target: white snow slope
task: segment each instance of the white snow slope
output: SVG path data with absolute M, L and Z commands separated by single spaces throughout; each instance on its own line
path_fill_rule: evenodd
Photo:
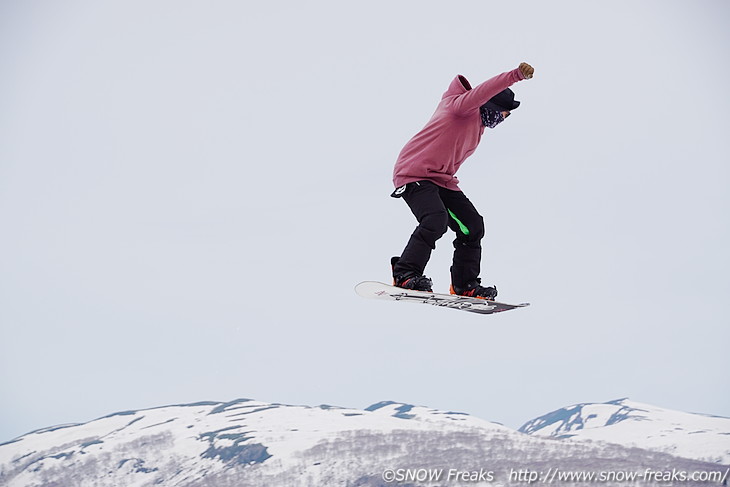
M 362 410 L 323 406 L 314 407 L 282 405 L 242 399 L 226 403 L 207 402 L 117 413 L 83 424 L 64 425 L 35 431 L 0 446 L 0 485 L 10 487 L 111 486 L 115 487 L 340 486 L 370 486 L 393 485 L 382 479 L 389 469 L 455 469 L 461 472 L 492 471 L 491 485 L 509 485 L 516 480 L 509 477 L 519 470 L 543 471 L 547 468 L 640 471 L 646 468 L 694 471 L 723 471 L 718 464 L 698 461 L 648 450 L 595 441 L 568 440 L 540 437 L 536 430 L 526 434 L 464 414 L 384 401 Z M 416 478 L 395 485 L 474 485 L 474 481 L 458 482 L 444 474 L 429 482 Z M 727 423 L 716 424 L 716 432 L 724 441 L 705 457 L 720 459 L 728 447 Z M 690 436 L 694 426 L 673 436 L 678 443 Z M 618 481 L 601 485 L 622 485 Z M 620 440 L 618 432 L 611 439 Z
M 631 401 L 627 399 L 621 399 L 604 403 L 591 403 L 579 404 L 557 410 L 535 419 L 522 426 L 519 431 L 529 434 L 564 439 L 596 440 L 667 453 L 677 456 L 722 464 L 730 464 L 730 418 L 721 417 L 676 411 Z

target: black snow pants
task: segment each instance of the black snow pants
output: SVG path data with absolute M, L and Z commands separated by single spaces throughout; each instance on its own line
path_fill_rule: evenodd
M 484 236 L 484 220 L 463 192 L 445 189 L 429 181 L 419 181 L 407 184 L 404 191 L 397 190 L 392 194 L 396 197 L 403 197 L 416 218 L 418 223 L 394 269 L 393 275 L 402 275 L 412 273 L 423 275 L 427 263 L 438 239 L 450 228 L 455 232 L 453 263 L 451 269 L 452 284 L 457 287 L 465 287 L 476 280 L 480 273 L 481 251 L 481 241 Z

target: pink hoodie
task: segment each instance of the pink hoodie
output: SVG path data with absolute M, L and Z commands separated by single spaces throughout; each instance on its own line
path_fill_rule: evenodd
M 402 149 L 394 168 L 393 181 L 396 187 L 415 181 L 428 180 L 439 186 L 459 192 L 458 181 L 455 175 L 461 164 L 474 152 L 480 141 L 484 128 L 481 122 L 480 107 L 496 94 L 524 78 L 519 68 L 495 76 L 472 89 L 465 77 L 458 75 L 450 84 L 430 121 Z

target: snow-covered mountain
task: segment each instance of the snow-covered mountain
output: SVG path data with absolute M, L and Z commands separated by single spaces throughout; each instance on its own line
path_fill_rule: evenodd
M 568 438 L 603 441 L 667 453 L 677 456 L 730 465 L 730 418 L 688 413 L 665 409 L 624 399 L 620 399 L 603 403 L 592 403 L 578 404 L 557 410 L 532 420 L 521 427 L 519 431 L 529 434 L 563 439 Z
M 95 486 L 132 487 L 360 486 L 407 485 L 450 486 L 482 484 L 505 485 L 547 478 L 557 472 L 642 472 L 649 468 L 659 471 L 711 472 L 724 473 L 718 464 L 677 457 L 660 452 L 595 441 L 563 440 L 520 432 L 464 414 L 390 402 L 377 403 L 363 410 L 324 406 L 315 407 L 282 405 L 242 399 L 226 403 L 206 402 L 116 413 L 87 423 L 63 425 L 32 432 L 0 446 L 0 486 L 27 487 Z M 601 485 L 626 485 L 619 476 L 602 480 Z M 639 482 L 635 485 L 656 485 L 651 482 Z M 719 485 L 703 481 L 695 485 Z M 717 449 L 725 452 L 727 441 Z

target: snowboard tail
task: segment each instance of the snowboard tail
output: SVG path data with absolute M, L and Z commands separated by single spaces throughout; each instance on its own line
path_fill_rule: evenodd
M 362 297 L 382 300 L 399 301 L 427 304 L 435 306 L 455 309 L 480 314 L 492 314 L 528 306 L 529 302 L 514 305 L 490 300 L 454 295 L 412 290 L 397 287 L 375 281 L 366 281 L 358 284 L 355 288 L 356 293 Z

